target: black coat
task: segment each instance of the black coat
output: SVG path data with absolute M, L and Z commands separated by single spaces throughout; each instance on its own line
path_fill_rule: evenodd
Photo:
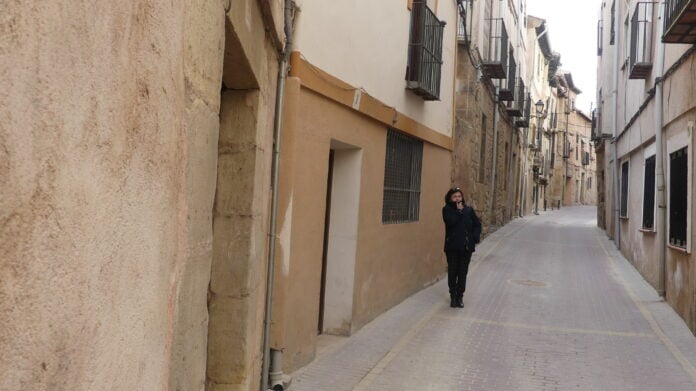
M 445 239 L 444 251 L 464 251 L 475 252 L 475 244 L 479 243 L 481 231 L 481 223 L 473 208 L 465 205 L 461 211 L 456 208 L 456 204 L 452 203 L 448 203 L 443 207 L 442 212 L 446 232 Z

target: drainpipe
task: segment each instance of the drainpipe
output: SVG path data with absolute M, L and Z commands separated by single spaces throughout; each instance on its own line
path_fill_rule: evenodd
M 655 163 L 657 213 L 656 221 L 658 260 L 659 273 L 658 274 L 658 292 L 661 297 L 666 297 L 665 265 L 666 259 L 666 234 L 665 230 L 666 226 L 665 221 L 666 212 L 663 155 L 663 136 L 662 132 L 663 124 L 663 80 L 665 53 L 665 44 L 658 40 L 657 55 L 656 60 L 657 64 L 655 84 L 655 122 L 654 126 L 656 133 L 656 150 Z M 661 37 L 663 30 L 663 23 L 659 22 L 657 37 Z M 663 15 L 664 2 L 659 4 L 658 15 Z
M 493 125 L 494 129 L 493 150 L 492 165 L 491 188 L 491 193 L 490 210 L 489 208 L 490 215 L 489 234 L 490 232 L 490 227 L 495 221 L 495 185 L 496 181 L 497 161 L 497 153 L 498 133 L 499 111 L 499 105 L 498 94 L 499 86 L 496 89 L 496 96 L 494 106 L 494 120 Z
M 514 204 L 515 200 L 514 187 L 514 173 L 506 171 L 511 169 L 515 164 L 513 160 L 514 151 L 518 133 L 513 122 L 513 129 L 510 140 L 510 144 L 507 158 L 508 166 L 505 167 L 506 175 L 508 175 L 508 179 L 506 184 L 507 206 L 506 210 L 508 214 L 508 219 L 512 220 L 514 213 Z
M 269 377 L 270 367 L 273 366 L 274 378 L 271 386 L 273 390 L 279 391 L 284 389 L 282 382 L 282 351 L 274 350 L 271 356 L 270 339 L 274 274 L 277 222 L 280 149 L 281 134 L 283 117 L 283 102 L 288 64 L 292 48 L 292 16 L 294 5 L 294 0 L 285 0 L 284 15 L 284 30 L 286 37 L 286 45 L 282 56 L 279 61 L 279 65 L 275 106 L 273 142 L 272 169 L 271 179 L 272 183 L 271 196 L 271 209 L 269 235 L 269 244 L 267 264 L 266 299 L 264 321 L 264 330 L 262 366 L 261 391 L 269 389 Z
M 528 127 L 523 131 L 524 137 L 523 144 L 524 154 L 524 159 L 521 172 L 520 179 L 521 182 L 520 187 L 520 198 L 519 217 L 523 217 L 524 213 L 526 198 L 527 169 L 528 151 L 528 132 L 529 128 Z
M 613 86 L 612 94 L 613 98 L 612 113 L 613 129 L 612 152 L 614 160 L 612 166 L 614 213 L 614 240 L 617 247 L 620 251 L 621 240 L 620 242 L 620 222 L 619 218 L 620 212 L 620 194 L 618 172 L 619 163 L 618 158 L 618 142 L 617 138 L 618 134 L 618 93 L 619 79 L 618 75 L 619 69 L 619 34 L 616 34 L 616 38 L 614 46 Z M 617 2 L 618 8 L 614 14 L 615 19 L 614 23 L 617 29 L 622 25 L 620 19 L 620 6 L 621 2 Z

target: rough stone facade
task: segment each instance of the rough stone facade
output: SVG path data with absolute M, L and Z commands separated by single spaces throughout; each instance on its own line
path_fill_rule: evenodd
M 269 167 L 277 51 L 282 1 L 193 1 L 174 3 L 158 0 L 84 3 L 61 0 L 37 7 L 33 2 L 6 2 L 0 22 L 0 119 L 0 315 L 0 390 L 204 390 L 237 390 L 258 389 L 264 280 Z M 237 91 L 220 92 L 223 84 Z
M 519 152 L 511 121 L 504 109 L 495 104 L 495 93 L 490 83 L 480 78 L 478 71 L 472 64 L 465 48 L 460 46 L 458 54 L 456 109 L 456 122 L 453 137 L 454 146 L 452 162 L 453 166 L 452 182 L 463 190 L 465 199 L 476 211 L 484 226 L 484 234 L 491 232 L 510 220 L 515 214 L 517 182 L 514 167 L 519 167 Z M 498 107 L 495 188 L 495 201 L 491 203 L 492 191 L 491 182 L 493 178 L 495 123 L 494 110 Z

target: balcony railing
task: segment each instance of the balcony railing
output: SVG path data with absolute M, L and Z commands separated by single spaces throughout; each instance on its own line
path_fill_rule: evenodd
M 524 113 L 524 109 L 526 94 L 525 87 L 523 82 L 521 78 L 517 78 L 516 81 L 517 85 L 513 92 L 514 93 L 516 88 L 516 93 L 513 100 L 509 101 L 506 108 L 507 114 L 512 117 L 522 117 Z
M 531 112 L 531 99 L 529 95 L 525 90 L 524 84 L 522 83 L 519 89 L 518 93 L 522 102 L 523 107 L 522 111 L 522 115 L 519 117 L 515 123 L 516 128 L 529 128 L 529 123 Z
M 653 29 L 653 2 L 638 2 L 636 6 L 631 22 L 630 72 L 629 79 L 645 79 L 648 75 L 652 67 Z
M 667 0 L 665 4 L 664 33 L 661 40 L 666 43 L 696 43 L 696 0 Z
M 468 46 L 470 37 L 468 27 L 466 27 L 470 25 L 469 12 L 467 8 L 470 5 L 468 0 L 464 0 L 460 1 L 457 1 L 457 13 L 459 14 L 457 18 L 457 42 L 461 43 Z
M 499 101 L 513 101 L 515 98 L 515 84 L 517 81 L 516 77 L 517 75 L 517 66 L 515 61 L 512 56 L 512 52 L 510 52 L 508 69 L 507 76 L 507 81 L 500 80 L 499 97 Z
M 425 0 L 414 0 L 412 7 L 411 30 L 409 48 L 409 55 L 407 73 L 407 87 L 425 100 L 439 100 L 442 59 L 442 52 L 443 32 L 445 23 L 437 19 L 436 15 L 428 8 Z
M 502 18 L 495 18 L 485 20 L 486 25 L 484 34 L 482 70 L 487 77 L 491 79 L 506 79 L 506 68 L 508 64 L 508 49 L 509 43 L 507 32 Z

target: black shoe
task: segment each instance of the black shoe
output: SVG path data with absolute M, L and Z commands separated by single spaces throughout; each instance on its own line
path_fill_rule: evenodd
M 457 307 L 462 308 L 464 308 L 463 297 L 461 297 L 457 299 Z
M 453 297 L 451 298 L 450 307 L 455 308 L 459 306 L 459 302 L 458 302 L 457 298 Z

